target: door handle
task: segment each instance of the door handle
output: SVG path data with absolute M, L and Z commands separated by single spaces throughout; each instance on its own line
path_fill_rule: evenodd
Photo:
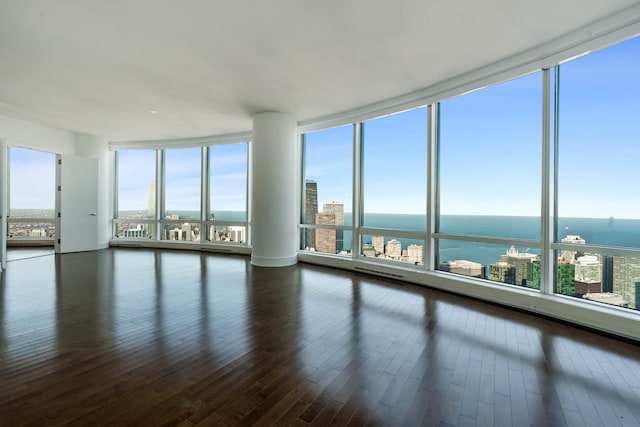
M 97 213 L 91 213 L 88 215 L 93 216 L 97 216 Z

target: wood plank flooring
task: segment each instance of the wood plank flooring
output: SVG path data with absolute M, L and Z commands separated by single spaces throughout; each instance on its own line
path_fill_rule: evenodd
M 307 264 L 275 269 L 251 267 L 248 257 L 187 252 L 120 248 L 88 253 L 38 257 L 11 262 L 0 278 L 0 426 L 224 426 L 228 425 L 325 426 L 420 426 L 640 426 L 640 346 L 530 315 L 420 287 Z

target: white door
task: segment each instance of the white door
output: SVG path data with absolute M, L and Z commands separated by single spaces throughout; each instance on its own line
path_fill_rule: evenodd
M 59 220 L 57 229 L 56 248 L 56 253 L 65 253 L 97 250 L 98 242 L 98 160 L 89 158 L 63 155 L 57 155 L 57 193 L 56 204 Z

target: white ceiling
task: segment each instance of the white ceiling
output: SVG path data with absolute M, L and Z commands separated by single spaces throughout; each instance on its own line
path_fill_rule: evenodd
M 67 130 L 101 136 L 113 140 L 142 140 L 216 135 L 251 130 L 251 115 L 265 111 L 283 111 L 303 121 L 351 109 L 430 86 L 540 45 L 635 4 L 636 0 L 397 0 L 391 1 L 343 0 L 0 0 L 0 113 Z

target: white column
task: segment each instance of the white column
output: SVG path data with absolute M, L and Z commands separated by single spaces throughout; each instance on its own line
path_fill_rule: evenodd
M 269 267 L 278 267 L 292 265 L 297 262 L 298 207 L 297 202 L 297 166 L 296 120 L 287 114 L 272 112 L 259 113 L 253 117 L 252 166 L 251 207 L 252 223 L 252 252 L 251 263 L 256 266 Z

